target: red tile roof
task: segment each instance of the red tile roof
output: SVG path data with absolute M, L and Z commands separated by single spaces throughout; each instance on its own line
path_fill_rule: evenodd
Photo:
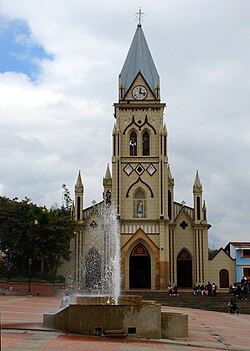
M 250 246 L 250 242 L 230 242 L 228 243 L 234 246 Z

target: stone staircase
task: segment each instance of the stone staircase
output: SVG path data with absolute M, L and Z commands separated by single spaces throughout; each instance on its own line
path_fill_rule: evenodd
M 191 291 L 180 291 L 179 296 L 169 296 L 167 292 L 159 291 L 148 291 L 131 290 L 129 291 L 123 291 L 122 295 L 142 295 L 144 300 L 153 300 L 160 304 L 164 306 L 179 307 L 190 308 L 228 313 L 229 311 L 228 303 L 232 297 L 228 293 L 222 292 L 217 293 L 216 297 L 200 296 L 194 296 Z M 250 314 L 250 294 L 248 294 L 248 300 L 241 300 L 237 298 L 238 309 L 241 314 Z

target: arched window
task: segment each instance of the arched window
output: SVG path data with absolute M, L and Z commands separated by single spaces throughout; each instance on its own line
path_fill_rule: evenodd
M 139 189 L 135 192 L 134 197 L 134 218 L 145 218 L 146 216 L 146 200 L 144 192 L 140 189 Z
M 201 218 L 200 204 L 201 200 L 200 202 L 200 198 L 201 197 L 197 196 L 197 220 L 200 220 Z
M 135 131 L 132 131 L 130 135 L 130 140 L 129 144 L 130 148 L 130 156 L 137 156 L 137 135 Z
M 77 196 L 77 220 L 80 220 L 81 218 L 81 201 L 80 196 Z
M 168 215 L 170 221 L 172 218 L 172 195 L 170 190 L 168 190 Z
M 164 156 L 167 156 L 167 138 L 165 134 L 164 137 Z
M 117 136 L 113 135 L 113 156 L 116 156 L 116 137 Z
M 150 153 L 150 139 L 149 134 L 146 130 L 143 134 L 142 139 L 142 144 L 143 156 L 148 156 Z

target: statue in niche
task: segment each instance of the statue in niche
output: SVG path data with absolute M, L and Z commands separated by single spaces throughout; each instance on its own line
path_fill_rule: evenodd
M 108 190 L 106 193 L 106 206 L 110 206 L 111 204 L 111 192 Z
M 142 218 L 143 216 L 143 203 L 142 201 L 138 201 L 137 206 L 137 210 L 136 208 L 137 212 L 137 217 Z

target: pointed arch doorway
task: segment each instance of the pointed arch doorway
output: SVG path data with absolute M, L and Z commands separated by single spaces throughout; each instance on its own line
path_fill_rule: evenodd
M 177 258 L 177 283 L 178 287 L 192 287 L 192 259 L 189 253 L 186 249 L 183 249 L 179 254 Z
M 129 264 L 129 288 L 132 289 L 150 289 L 151 287 L 151 259 L 149 253 L 145 247 L 145 246 L 140 243 L 133 249 L 130 255 Z

